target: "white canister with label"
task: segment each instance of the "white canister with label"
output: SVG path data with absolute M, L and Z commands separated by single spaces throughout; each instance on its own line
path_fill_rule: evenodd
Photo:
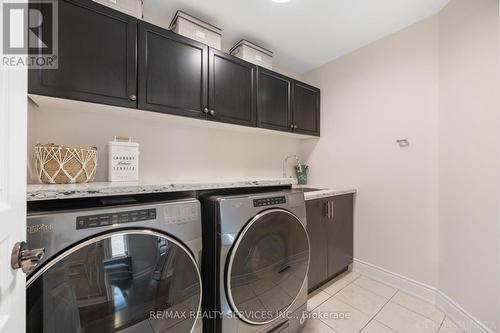
M 108 180 L 111 182 L 131 182 L 139 180 L 139 143 L 133 142 L 130 137 L 119 137 L 115 136 L 113 140 L 108 145 Z

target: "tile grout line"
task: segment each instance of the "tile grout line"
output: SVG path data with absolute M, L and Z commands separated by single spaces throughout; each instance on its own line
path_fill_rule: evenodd
M 438 333 L 440 332 L 442 327 L 443 327 L 444 322 L 446 318 L 446 315 L 445 315 L 442 320 L 437 332 Z
M 388 298 L 385 296 L 378 294 L 373 291 L 369 289 L 359 285 L 355 283 L 352 283 L 356 286 L 376 296 L 386 299 L 390 299 L 395 296 L 396 292 L 397 294 L 398 289 L 394 288 L 391 287 L 391 288 L 396 290 L 394 294 Z
M 364 290 L 368 291 L 372 294 L 383 298 L 387 300 L 382 306 L 368 321 L 361 329 L 358 333 L 362 331 L 375 317 L 390 301 L 397 293 L 400 289 L 393 288 L 397 291 L 389 298 L 388 299 L 384 297 L 374 293 L 366 289 L 361 287 L 354 283 L 356 280 L 363 276 L 363 275 L 359 274 L 356 278 L 351 281 L 346 280 L 342 278 L 341 279 L 349 283 L 339 290 L 318 306 L 318 307 L 322 304 L 324 303 L 331 298 L 332 298 L 342 290 L 346 288 L 351 284 L 352 284 Z M 370 316 L 363 311 L 352 305 L 340 299 L 335 297 L 336 300 L 351 307 L 356 310 L 363 314 L 363 315 Z M 327 324 L 327 323 L 320 319 L 324 324 L 333 329 L 332 327 Z
M 390 300 L 394 297 L 396 293 L 392 296 L 389 298 L 384 297 L 374 293 L 370 291 L 360 287 L 362 289 L 376 296 L 384 299 L 385 301 L 380 309 L 376 312 L 374 316 L 378 314 L 383 307 L 388 304 Z M 361 313 L 369 317 L 372 315 L 366 313 L 362 310 L 355 306 L 337 297 L 335 297 L 336 300 L 341 302 L 353 308 Z M 346 285 L 343 289 L 347 287 L 349 285 Z M 355 286 L 359 286 L 357 285 L 353 283 Z M 337 293 L 333 296 L 331 297 L 334 297 Z
M 371 321 L 375 320 L 375 318 L 379 313 L 389 302 L 393 301 L 393 303 L 405 309 L 430 321 L 439 325 L 438 329 L 436 333 L 438 333 L 442 326 L 446 317 L 444 314 L 441 324 L 437 323 L 436 321 L 401 304 L 400 304 L 392 299 L 400 292 L 405 293 L 399 289 L 393 287 L 389 285 L 387 286 L 396 290 L 396 291 L 370 319 L 363 327 L 359 332 L 366 328 L 366 327 Z M 357 279 L 365 275 L 359 274 L 356 278 L 351 281 L 347 280 L 343 278 L 339 278 L 349 283 L 340 289 L 333 295 L 328 294 L 327 292 L 320 288 L 321 291 L 326 293 L 331 296 L 310 311 L 311 312 L 327 301 L 332 298 L 336 295 L 342 290 L 352 284 L 374 295 L 384 298 L 386 298 L 381 295 L 377 294 L 370 290 L 359 285 L 354 283 Z M 365 313 L 356 307 L 350 304 L 345 302 L 338 298 L 334 298 L 337 300 L 357 310 L 366 315 Z M 396 332 L 397 331 L 381 322 L 377 321 L 381 324 Z M 319 319 L 327 326 L 332 329 L 328 324 Z M 443 313 L 439 309 L 435 309 Z M 410 295 L 408 296 L 415 297 Z M 431 303 L 427 303 L 431 305 Z
M 369 315 L 357 308 L 342 300 L 337 298 L 335 298 L 336 301 L 343 304 L 348 306 L 359 312 L 363 315 L 371 319 L 368 320 L 367 324 L 363 326 L 361 330 L 365 328 L 366 326 L 374 317 L 371 318 L 370 317 L 370 315 Z M 327 323 L 320 319 L 321 321 L 329 327 L 328 323 Z M 384 303 L 384 306 L 387 304 L 388 303 Z M 382 306 L 382 307 L 379 311 L 384 307 Z M 377 311 L 377 313 L 375 315 L 379 313 Z M 361 332 L 360 330 L 358 333 Z M 334 297 L 333 295 L 332 298 Z
M 322 290 L 319 291 L 322 292 L 326 293 L 329 297 L 320 303 L 312 309 L 309 311 L 308 311 L 309 313 L 315 310 L 316 309 L 331 298 L 333 296 L 331 296 L 327 293 Z
M 393 297 L 393 296 L 400 290 L 396 288 L 383 283 L 377 281 L 365 276 L 365 278 L 369 279 L 373 281 L 381 284 L 395 290 L 394 294 L 391 297 L 390 295 L 389 299 Z M 361 285 L 354 283 L 357 286 L 376 295 L 387 299 L 388 297 L 387 297 L 383 295 L 378 294 L 371 290 Z
M 353 280 L 352 282 L 346 281 L 348 280 L 340 279 L 346 282 L 348 283 L 333 294 L 331 295 L 329 293 L 322 289 L 321 290 L 330 295 L 330 297 L 333 297 L 334 296 L 342 290 L 346 288 L 348 285 L 353 284 Z M 338 282 L 337 280 L 334 284 Z
M 319 307 L 319 306 L 335 296 L 336 294 L 351 284 L 358 278 L 362 275 L 358 275 L 355 279 L 351 281 L 341 278 L 339 279 L 346 281 L 347 283 L 346 285 L 337 291 L 334 295 L 330 295 L 330 297 L 315 308 L 313 310 Z M 335 332 L 340 333 L 335 329 L 333 328 L 325 322 L 323 320 L 319 319 L 321 323 L 322 323 Z M 341 302 L 350 306 L 350 305 L 340 300 L 340 302 Z M 355 309 L 359 311 L 359 310 L 355 308 Z M 336 300 L 338 300 L 337 297 Z M 338 282 L 337 280 L 336 282 Z
M 319 304 L 314 308 L 309 311 L 310 312 L 311 312 L 316 309 L 324 303 L 333 297 L 339 292 L 345 288 L 353 282 L 354 280 L 350 282 L 341 278 L 339 279 L 341 279 L 347 282 L 348 282 L 345 286 L 340 289 L 333 295 L 331 295 L 322 289 L 321 290 L 321 286 L 319 289 L 320 291 L 326 293 L 329 297 Z M 335 283 L 338 282 L 337 280 Z
M 397 291 L 391 298 L 387 299 L 387 303 L 386 301 L 382 306 L 371 318 L 361 329 L 358 333 L 363 331 L 368 325 L 371 321 L 375 320 L 375 318 L 382 310 L 392 299 L 397 293 Z M 382 324 L 387 327 L 396 332 L 398 332 L 397 331 L 388 326 L 381 323 Z
M 398 333 L 400 332 L 396 330 L 377 320 L 374 318 L 373 317 L 373 321 L 375 321 L 381 325 L 387 328 L 392 331 L 393 331 L 397 333 Z
M 406 306 L 399 303 L 395 301 L 393 301 L 393 303 L 413 313 L 418 315 L 439 325 L 439 323 L 435 321 L 435 320 L 428 317 L 427 316 L 415 311 L 416 310 L 411 309 Z M 443 321 L 446 316 L 443 312 L 436 307 L 430 303 L 427 303 L 433 306 L 439 311 L 444 315 Z M 402 291 L 398 289 L 398 293 L 400 291 Z M 410 295 L 409 296 L 413 297 L 415 296 Z

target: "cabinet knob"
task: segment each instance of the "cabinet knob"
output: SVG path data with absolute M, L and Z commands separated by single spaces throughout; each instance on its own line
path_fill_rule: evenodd
M 293 128 L 296 129 L 299 127 L 297 125 L 293 125 Z
M 137 98 L 135 94 L 131 94 L 130 96 L 129 94 L 129 98 L 131 101 L 135 101 Z
M 215 115 L 215 111 L 214 110 L 210 110 L 209 113 L 212 117 L 213 116 Z
M 294 128 L 294 124 L 291 124 L 290 127 L 292 130 Z
M 204 115 L 205 114 L 208 114 L 209 112 L 209 110 L 206 106 L 203 110 Z

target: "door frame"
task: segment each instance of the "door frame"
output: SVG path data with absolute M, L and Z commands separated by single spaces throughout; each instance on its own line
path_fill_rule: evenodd
M 26 152 L 27 142 L 27 70 L 23 68 L 14 68 L 8 69 L 0 68 L 0 202 L 0 223 L 2 223 L 2 231 L 0 238 L 0 332 L 25 332 L 25 304 L 26 290 L 25 286 L 26 276 L 20 269 L 15 270 L 11 268 L 11 255 L 13 247 L 18 242 L 26 239 L 26 198 L 27 160 Z

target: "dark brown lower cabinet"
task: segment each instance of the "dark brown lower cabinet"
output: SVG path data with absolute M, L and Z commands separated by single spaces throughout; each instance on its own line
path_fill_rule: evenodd
M 325 200 L 321 199 L 306 201 L 307 223 L 307 230 L 310 242 L 310 259 L 308 277 L 308 286 L 310 292 L 326 280 L 328 273 L 327 266 L 328 236 L 325 230 L 325 223 L 324 219 L 325 211 Z
M 308 277 L 308 288 L 309 292 L 313 291 L 323 284 L 348 268 L 353 261 L 353 216 L 354 194 L 347 194 L 313 200 L 306 202 L 307 216 L 307 229 L 310 241 L 310 261 Z

